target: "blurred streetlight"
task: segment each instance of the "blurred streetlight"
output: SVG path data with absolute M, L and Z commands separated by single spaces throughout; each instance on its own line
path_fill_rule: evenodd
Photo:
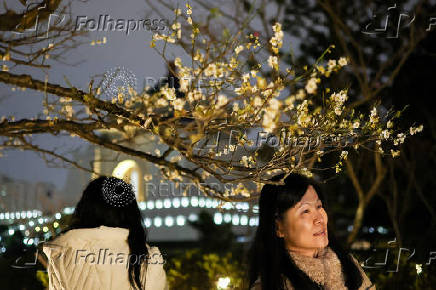
M 217 289 L 228 289 L 230 282 L 230 277 L 222 277 L 218 279 L 217 284 Z

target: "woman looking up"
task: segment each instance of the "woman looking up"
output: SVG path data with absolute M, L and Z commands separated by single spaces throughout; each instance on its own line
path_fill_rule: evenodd
M 284 180 L 285 185 L 266 184 L 262 187 L 259 203 L 259 224 L 251 251 L 250 280 L 250 289 L 255 290 L 303 289 L 330 289 L 334 290 L 347 289 L 375 289 L 356 260 L 338 244 L 328 226 L 328 217 L 324 206 L 325 201 L 320 188 L 315 181 L 298 174 L 289 174 Z M 271 179 L 273 181 L 278 181 L 284 178 L 284 173 Z

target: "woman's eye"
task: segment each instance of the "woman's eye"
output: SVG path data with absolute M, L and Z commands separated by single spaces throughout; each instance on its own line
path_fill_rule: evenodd
M 317 208 L 322 208 L 322 205 L 318 205 Z
M 309 213 L 309 210 L 307 209 L 302 212 L 304 213 Z

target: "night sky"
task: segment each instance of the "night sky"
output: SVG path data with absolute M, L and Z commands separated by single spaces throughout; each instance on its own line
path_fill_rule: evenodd
M 130 70 L 137 76 L 137 88 L 142 88 L 144 78 L 158 78 L 166 75 L 166 68 L 161 58 L 149 45 L 153 32 L 142 29 L 138 31 L 133 31 L 127 35 L 123 32 L 114 31 L 100 32 L 90 32 L 88 37 L 84 40 L 89 43 L 71 51 L 65 59 L 70 64 L 77 64 L 72 66 L 52 60 L 48 63 L 53 66 L 49 71 L 49 82 L 66 86 L 64 76 L 75 86 L 86 91 L 91 76 L 102 75 L 107 71 L 116 67 L 120 66 Z M 13 178 L 34 181 L 45 181 L 55 183 L 60 190 L 64 185 L 68 170 L 61 168 L 49 168 L 43 159 L 31 151 L 23 152 L 9 149 L 0 160 L 0 172 Z M 118 1 L 110 0 L 104 2 L 90 1 L 86 3 L 79 1 L 73 1 L 72 11 L 76 22 L 76 16 L 85 16 L 98 19 L 98 16 L 107 14 L 114 19 L 137 19 L 160 18 L 157 14 L 152 12 L 144 1 L 130 1 L 127 6 Z M 11 92 L 11 86 L 0 84 L 1 97 L 0 102 L 0 116 L 14 115 L 17 119 L 34 117 L 38 112 L 42 112 L 42 93 L 29 90 Z M 46 148 L 60 147 L 60 152 L 69 152 L 63 148 L 76 148 L 87 143 L 76 138 L 61 138 L 54 136 L 45 135 L 33 137 L 37 144 Z M 14 69 L 14 73 L 32 74 L 40 80 L 44 80 L 44 74 L 39 70 L 31 71 L 22 67 Z M 88 44 L 93 40 L 101 40 L 106 35 L 108 43 L 94 46 Z M 8 7 L 14 8 L 14 6 L 8 3 Z

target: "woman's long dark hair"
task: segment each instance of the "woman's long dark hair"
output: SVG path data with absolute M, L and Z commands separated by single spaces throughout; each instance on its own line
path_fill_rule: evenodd
M 285 212 L 299 202 L 305 193 L 310 184 L 315 188 L 319 198 L 323 203 L 324 207 L 326 203 L 319 184 L 313 180 L 299 174 L 292 173 L 284 179 L 284 185 L 266 184 L 262 187 L 259 203 L 259 225 L 257 229 L 254 241 L 250 250 L 250 257 L 249 282 L 251 287 L 259 276 L 261 280 L 262 289 L 267 290 L 278 290 L 285 289 L 285 282 L 283 278 L 286 277 L 295 289 L 322 289 L 322 286 L 318 284 L 314 281 L 294 263 L 293 259 L 288 253 L 285 247 L 283 238 L 277 238 L 275 218 L 282 217 Z M 340 260 L 345 280 L 345 286 L 349 289 L 357 289 L 361 286 L 363 279 L 358 268 L 354 263 L 351 256 L 341 247 L 329 227 L 329 246 L 336 254 Z M 286 175 L 283 173 L 272 178 L 271 181 L 279 181 Z
M 104 180 L 109 177 L 104 176 L 100 176 L 89 183 L 85 189 L 81 198 L 77 205 L 73 214 L 70 226 L 64 232 L 72 229 L 89 228 L 93 228 L 101 226 L 125 228 L 129 230 L 128 243 L 131 255 L 138 257 L 147 257 L 148 253 L 146 245 L 146 232 L 143 225 L 143 220 L 136 200 L 123 207 L 115 207 L 109 204 L 104 200 L 102 192 L 103 184 Z M 142 289 L 140 281 L 140 271 L 141 263 L 137 263 L 136 260 L 132 263 L 129 258 L 128 270 L 130 283 L 134 289 L 137 288 Z

